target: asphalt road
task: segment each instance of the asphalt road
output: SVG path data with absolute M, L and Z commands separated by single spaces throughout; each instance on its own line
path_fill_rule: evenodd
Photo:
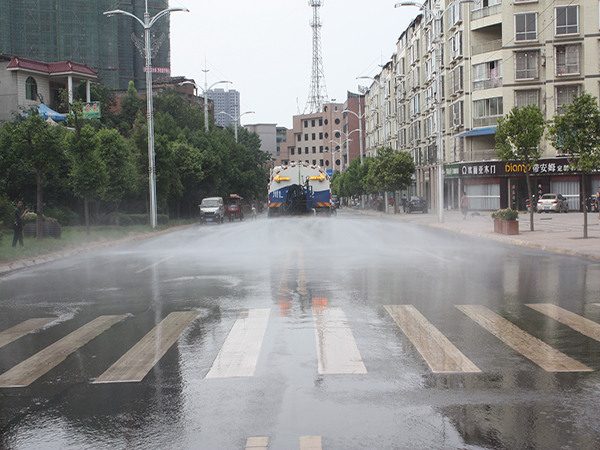
M 600 407 L 597 401 L 600 383 L 600 265 L 595 261 L 536 250 L 344 210 L 331 219 L 260 220 L 200 226 L 11 273 L 0 278 L 0 448 L 15 449 L 379 449 L 587 449 L 600 447 Z

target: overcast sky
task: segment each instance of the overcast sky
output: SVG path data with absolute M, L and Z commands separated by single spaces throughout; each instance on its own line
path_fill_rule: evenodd
M 170 0 L 170 7 L 182 6 L 189 9 L 190 13 L 176 12 L 171 14 L 171 75 L 191 78 L 204 87 L 204 70 L 206 61 L 208 86 L 217 81 L 225 79 L 234 82 L 230 87 L 241 93 L 241 113 L 252 110 L 257 113 L 242 116 L 241 124 L 262 123 L 273 123 L 291 128 L 293 115 L 303 112 L 307 101 L 312 71 L 312 29 L 310 25 L 313 11 L 306 0 Z M 368 85 L 369 80 L 355 80 L 359 76 L 373 76 L 380 72 L 380 64 L 385 64 L 395 52 L 397 39 L 418 12 L 416 7 L 393 8 L 397 0 L 324 0 L 320 9 L 322 54 L 328 97 L 342 103 L 346 98 L 346 91 L 357 92 L 357 84 Z

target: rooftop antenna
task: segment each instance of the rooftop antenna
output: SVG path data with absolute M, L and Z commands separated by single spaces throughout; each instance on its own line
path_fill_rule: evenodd
M 320 112 L 328 97 L 325 84 L 321 47 L 321 30 L 322 24 L 320 18 L 319 9 L 323 4 L 323 0 L 309 0 L 308 5 L 313 8 L 313 19 L 310 24 L 313 30 L 313 47 L 312 70 L 311 83 L 308 100 L 304 110 L 310 114 Z

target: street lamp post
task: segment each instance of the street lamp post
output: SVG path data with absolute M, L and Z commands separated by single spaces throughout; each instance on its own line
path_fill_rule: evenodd
M 145 60 L 146 78 L 147 114 L 149 171 L 150 209 L 150 222 L 152 228 L 156 228 L 157 224 L 156 172 L 155 165 L 154 142 L 153 108 L 152 87 L 152 57 L 155 56 L 159 46 L 153 46 L 151 40 L 150 29 L 158 19 L 172 12 L 178 11 L 189 12 L 188 8 L 177 7 L 169 8 L 161 11 L 151 18 L 148 9 L 148 1 L 146 0 L 144 17 L 143 21 L 134 15 L 126 11 L 120 10 L 113 10 L 102 13 L 109 17 L 116 15 L 123 15 L 131 17 L 138 21 L 142 26 L 144 30 L 144 44 L 142 48 L 134 38 L 134 42 L 140 51 L 144 51 Z
M 352 141 L 350 140 L 345 140 L 345 141 L 341 143 L 330 139 L 329 143 L 336 144 L 341 149 L 339 150 L 333 150 L 333 146 L 331 151 L 332 157 L 332 162 L 333 168 L 335 171 L 335 153 L 342 153 L 342 146 L 346 143 Z M 340 172 L 344 172 L 342 170 L 341 171 L 342 167 L 341 161 L 339 165 L 340 167 Z
M 243 113 L 238 115 L 237 118 L 228 113 L 224 111 L 221 111 L 217 114 L 224 114 L 228 116 L 233 120 L 234 120 L 235 128 L 235 132 L 234 130 L 235 136 L 235 140 L 237 144 L 238 142 L 238 125 L 239 127 L 241 117 L 246 114 L 255 114 L 255 112 L 253 111 L 247 111 Z
M 437 153 L 437 170 L 438 222 L 443 224 L 444 218 L 443 208 L 444 206 L 444 183 L 442 143 L 443 139 L 442 132 L 442 109 L 441 86 L 441 59 L 442 55 L 441 22 L 445 13 L 454 6 L 454 3 L 441 12 L 438 8 L 435 12 L 422 3 L 411 1 L 404 1 L 399 3 L 395 4 L 395 8 L 406 6 L 414 6 L 431 15 L 436 22 L 440 22 L 440 26 L 434 28 L 436 31 L 435 41 L 436 47 L 435 65 L 436 81 L 436 96 L 437 103 L 436 107 L 437 127 L 436 139 Z M 459 0 L 455 3 L 472 3 L 474 0 Z
M 365 113 L 361 115 L 360 102 L 359 103 L 359 112 L 358 114 L 353 111 L 349 110 L 345 110 L 341 112 L 344 113 L 350 113 L 357 117 L 357 118 L 359 122 L 359 126 L 358 131 L 359 131 L 360 149 L 360 157 L 361 165 L 363 162 L 363 139 L 362 124 L 362 120 L 366 114 L 367 113 Z M 355 131 L 357 130 L 353 130 L 353 132 Z
M 350 135 L 356 131 L 360 131 L 359 129 L 355 129 L 349 133 L 346 133 L 340 130 L 334 130 L 334 132 L 338 132 L 344 135 L 345 139 L 344 143 L 342 145 L 346 144 L 346 149 L 347 163 L 349 167 L 350 162 L 349 145 L 347 144 L 353 140 L 349 139 Z
M 201 90 L 203 94 L 204 102 L 204 120 L 205 130 L 208 134 L 209 130 L 208 111 L 208 99 L 207 94 L 215 85 L 220 84 L 234 84 L 230 81 L 226 80 L 221 80 L 213 83 L 207 87 L 206 74 L 205 79 L 204 88 L 194 82 L 190 81 L 184 81 L 179 85 L 191 84 L 195 86 L 195 88 Z

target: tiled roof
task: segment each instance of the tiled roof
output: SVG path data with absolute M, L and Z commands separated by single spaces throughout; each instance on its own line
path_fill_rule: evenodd
M 45 63 L 15 56 L 13 56 L 8 64 L 7 69 L 25 69 L 50 74 L 48 75 L 63 73 L 70 73 L 89 76 L 87 77 L 97 77 L 97 73 L 84 64 L 69 61 L 52 63 Z

